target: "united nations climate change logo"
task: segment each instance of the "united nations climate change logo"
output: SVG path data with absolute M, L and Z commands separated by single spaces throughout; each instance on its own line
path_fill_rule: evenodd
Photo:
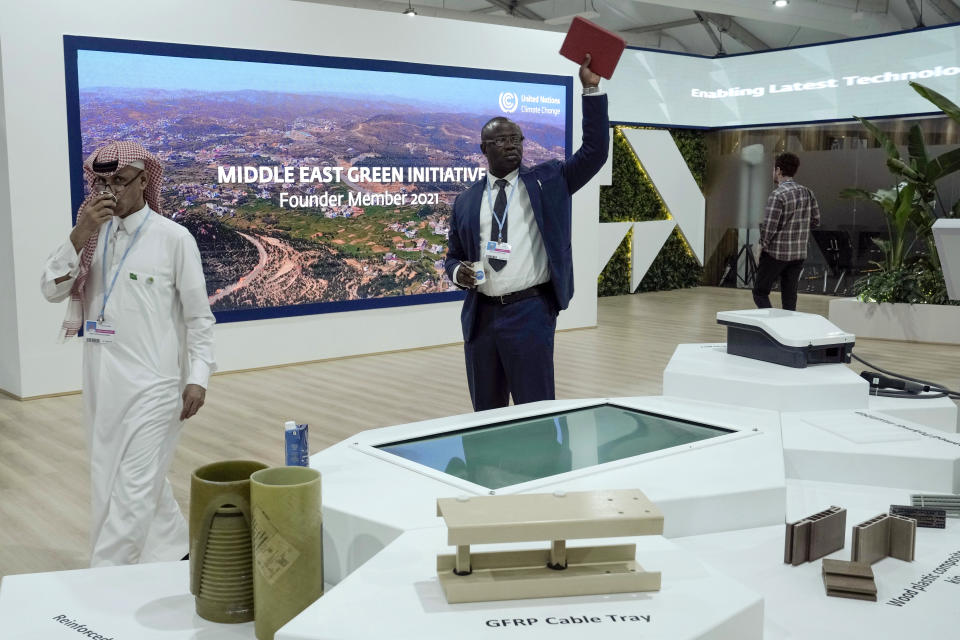
M 500 93 L 499 98 L 499 105 L 502 111 L 506 113 L 512 113 L 516 111 L 518 106 L 518 98 L 517 93 L 505 91 Z

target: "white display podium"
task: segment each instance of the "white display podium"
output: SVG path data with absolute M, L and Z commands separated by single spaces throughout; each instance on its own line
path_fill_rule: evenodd
M 948 517 L 946 529 L 917 528 L 916 553 L 913 563 L 887 557 L 872 565 L 877 589 L 877 602 L 826 597 L 821 575 L 822 562 L 818 560 L 795 566 L 783 563 L 784 525 L 674 539 L 675 543 L 726 575 L 764 595 L 764 640 L 831 640 L 951 637 L 960 624 L 960 520 Z M 850 560 L 851 530 L 854 525 L 887 510 L 891 504 L 909 504 L 909 491 L 864 486 L 789 480 L 788 485 L 788 521 L 794 521 L 833 505 L 841 505 L 847 508 L 845 547 L 825 557 L 844 560 Z
M 802 368 L 789 367 L 726 353 L 726 343 L 679 344 L 662 375 L 664 396 L 785 412 L 803 412 L 813 410 L 871 410 L 922 424 L 927 427 L 954 433 L 960 431 L 960 414 L 956 404 L 948 398 L 922 399 L 904 399 L 870 395 L 869 383 L 844 364 L 817 364 Z
M 665 516 L 664 535 L 670 537 L 782 522 L 785 485 L 779 418 L 775 412 L 659 397 L 609 399 L 623 406 L 734 429 L 736 433 L 678 448 L 615 461 L 501 489 L 497 492 L 520 493 L 606 489 L 640 488 Z M 335 585 L 406 531 L 436 524 L 435 502 L 437 498 L 488 493 L 461 483 L 455 478 L 377 451 L 374 444 L 445 433 L 553 411 L 567 411 L 602 403 L 605 398 L 542 402 L 367 431 L 311 456 L 311 465 L 323 475 L 325 580 Z
M 457 604 L 447 604 L 436 575 L 436 555 L 452 550 L 446 543 L 446 528 L 441 526 L 408 531 L 276 633 L 276 640 L 351 640 L 359 638 L 513 638 L 538 639 L 599 637 L 608 640 L 643 638 L 665 640 L 761 640 L 764 604 L 761 595 L 701 563 L 693 555 L 660 536 L 571 541 L 571 546 L 637 543 L 637 561 L 647 570 L 662 572 L 663 581 L 661 591 L 651 592 Z M 504 550 L 530 547 L 530 543 L 483 545 L 484 550 Z
M 200 618 L 195 611 L 194 598 L 189 591 L 189 562 L 179 561 L 92 569 L 5 576 L 0 587 L 0 636 L 7 640 L 47 640 L 94 637 L 83 633 L 80 625 L 91 633 L 113 640 L 178 640 L 185 639 L 222 640 L 255 640 L 253 622 L 231 625 L 214 623 Z
M 904 399 L 870 395 L 868 401 L 868 411 L 881 413 L 888 416 L 922 424 L 926 427 L 952 433 L 960 432 L 960 412 L 956 403 L 948 397 L 919 400 Z
M 800 479 L 913 489 L 923 492 L 942 493 L 960 493 L 960 434 L 951 434 L 893 416 L 871 411 L 816 411 L 810 412 L 782 414 L 784 455 L 787 477 Z
M 947 518 L 947 529 L 917 529 L 916 560 L 907 563 L 887 557 L 873 565 L 878 591 L 877 603 L 826 597 L 822 584 L 819 560 L 794 567 L 783 563 L 784 524 L 665 540 L 657 535 L 628 539 L 638 545 L 637 559 L 644 567 L 664 574 L 660 592 L 447 605 L 435 576 L 435 554 L 448 551 L 445 528 L 440 524 L 407 532 L 280 630 L 278 640 L 348 638 L 481 636 L 548 637 L 736 638 L 846 640 L 851 638 L 940 637 L 960 622 L 956 599 L 960 593 L 960 520 Z M 173 562 L 4 577 L 0 591 L 0 623 L 10 640 L 46 640 L 77 637 L 77 631 L 56 620 L 60 616 L 108 638 L 223 640 L 254 640 L 253 623 L 226 626 L 197 618 L 188 588 L 188 562 Z M 845 547 L 827 557 L 848 560 L 850 552 L 850 527 L 896 504 L 909 504 L 909 490 L 789 479 L 787 486 L 786 520 L 794 521 L 836 503 L 848 509 Z M 612 545 L 622 539 L 580 542 Z M 497 549 L 526 545 L 489 545 Z
M 898 504 L 910 504 L 910 493 L 960 493 L 960 441 L 954 403 L 869 398 L 865 381 L 843 365 L 819 365 L 796 369 L 726 354 L 722 345 L 680 345 L 664 375 L 664 397 L 550 401 L 367 431 L 311 456 L 311 465 L 323 473 L 325 595 L 280 630 L 277 639 L 413 637 L 621 638 L 775 640 L 913 637 L 941 637 L 960 626 L 960 520 L 948 517 L 946 529 L 917 529 L 915 562 L 886 558 L 874 564 L 878 603 L 826 597 L 818 561 L 794 567 L 783 563 L 784 525 L 835 505 L 847 508 L 846 547 L 827 557 L 849 559 L 851 527 Z M 437 497 L 632 488 L 642 490 L 664 515 L 664 535 L 634 538 L 637 562 L 646 570 L 662 572 L 661 591 L 448 605 L 436 577 L 436 555 L 452 551 L 436 511 Z M 601 406 L 615 406 L 721 431 L 715 436 L 488 490 L 465 480 L 381 450 L 385 443 L 431 438 L 476 427 Z M 32 640 L 77 637 L 77 626 L 108 639 L 253 639 L 253 624 L 221 625 L 197 617 L 189 590 L 188 562 L 175 562 L 5 577 L 0 585 L 0 626 L 5 637 Z M 570 454 L 582 462 L 599 453 L 595 432 L 585 423 L 570 441 Z M 489 550 L 531 547 L 526 544 L 489 545 Z M 572 544 L 614 544 L 610 539 Z
M 663 375 L 665 396 L 698 400 L 704 398 L 736 406 L 757 407 L 779 406 L 786 474 L 790 478 L 907 488 L 931 492 L 960 492 L 960 438 L 957 434 L 957 406 L 949 397 L 929 400 L 870 397 L 868 383 L 844 364 L 813 365 L 799 369 L 725 353 L 725 344 L 679 344 Z
M 803 411 L 813 407 L 824 409 L 866 409 L 869 384 L 844 364 L 819 364 L 799 369 L 726 353 L 726 343 L 679 344 L 663 373 L 663 392 L 664 396 L 777 411 Z

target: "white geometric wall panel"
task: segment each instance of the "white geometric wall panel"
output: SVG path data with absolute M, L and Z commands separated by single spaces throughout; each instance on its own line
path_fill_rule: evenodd
M 634 223 L 632 222 L 610 222 L 608 223 L 600 223 L 598 230 L 598 265 L 597 276 L 601 273 L 614 252 L 623 240 L 623 239 Z
M 935 222 L 932 229 L 941 263 L 948 294 L 951 299 L 960 301 L 960 219 L 953 219 L 941 218 Z
M 671 234 L 676 224 L 676 220 L 655 220 L 633 222 L 631 293 L 636 290 L 654 260 Z
M 701 265 L 704 257 L 705 199 L 673 139 L 667 130 L 646 130 L 623 128 L 623 132 L 642 166 Z
M 612 184 L 612 172 L 614 152 L 614 136 L 610 134 L 609 141 L 608 155 L 606 162 L 596 175 L 595 179 L 600 186 L 608 186 Z

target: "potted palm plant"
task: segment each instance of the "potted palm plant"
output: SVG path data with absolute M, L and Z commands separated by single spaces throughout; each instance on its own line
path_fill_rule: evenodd
M 840 197 L 865 200 L 876 203 L 884 212 L 888 229 L 888 238 L 874 240 L 883 252 L 883 259 L 874 263 L 878 269 L 861 277 L 856 284 L 857 298 L 831 301 L 829 316 L 835 324 L 859 336 L 932 342 L 960 343 L 960 307 L 948 298 L 939 257 L 931 228 L 939 217 L 956 217 L 960 212 L 960 200 L 947 207 L 937 187 L 938 181 L 960 169 L 960 148 L 950 150 L 934 158 L 929 158 L 921 127 L 916 124 L 910 129 L 905 157 L 891 139 L 869 120 L 857 118 L 887 153 L 887 166 L 895 178 L 894 187 L 870 192 L 854 188 L 842 190 Z M 960 107 L 939 93 L 911 81 L 910 86 L 955 121 L 960 123 Z

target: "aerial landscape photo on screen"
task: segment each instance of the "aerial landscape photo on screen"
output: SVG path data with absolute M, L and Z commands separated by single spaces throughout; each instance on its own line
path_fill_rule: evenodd
M 132 52 L 88 46 L 94 39 L 77 39 L 75 105 L 71 105 L 68 56 L 68 109 L 75 109 L 74 150 L 84 157 L 107 141 L 135 139 L 160 158 L 164 168 L 160 213 L 186 227 L 197 238 L 211 305 L 219 320 L 238 320 L 267 315 L 286 315 L 455 299 L 455 289 L 443 272 L 451 207 L 457 194 L 485 175 L 486 162 L 479 148 L 481 126 L 492 117 L 505 115 L 523 127 L 525 165 L 565 156 L 567 148 L 569 78 L 484 72 L 474 70 L 296 55 L 296 65 L 263 60 L 264 52 L 250 52 L 255 60 L 202 58 L 188 47 L 179 46 L 187 55 L 148 54 L 150 42 Z M 197 47 L 205 54 L 227 51 L 232 58 L 242 57 L 236 51 Z M 74 166 L 74 191 L 83 186 Z

